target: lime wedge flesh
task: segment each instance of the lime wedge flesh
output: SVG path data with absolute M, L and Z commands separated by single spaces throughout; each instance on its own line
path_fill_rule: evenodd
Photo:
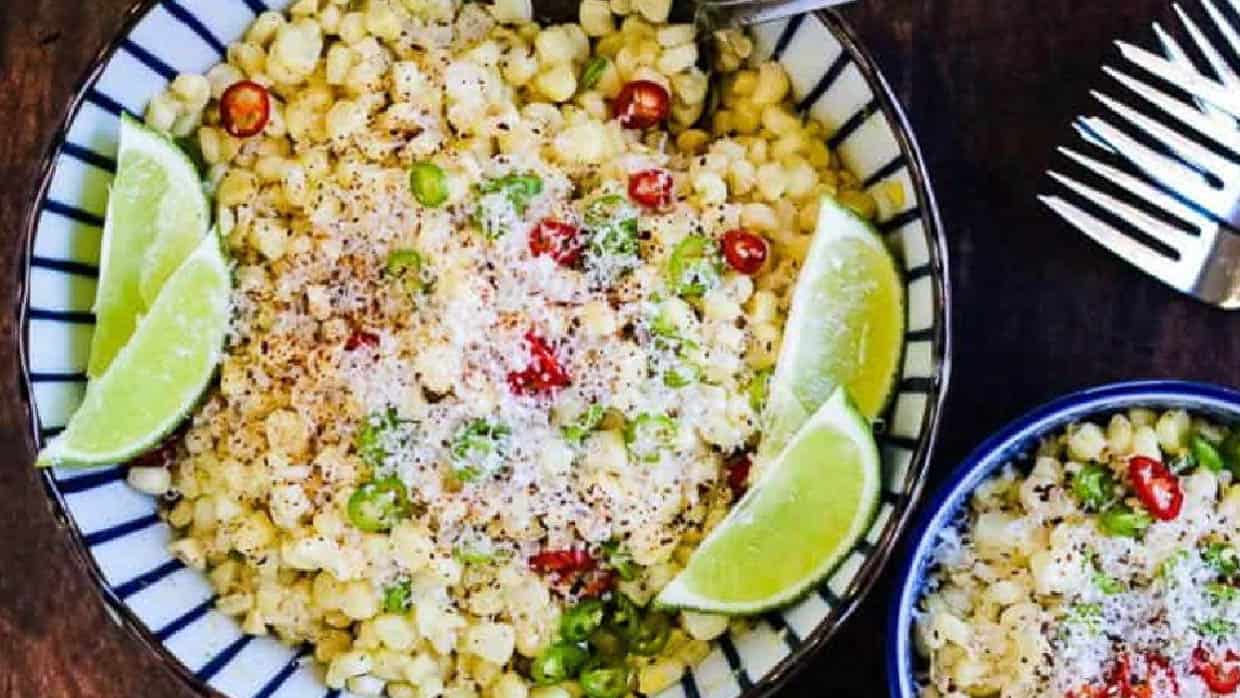
M 892 393 L 903 349 L 905 312 L 903 284 L 895 260 L 872 226 L 830 198 L 824 197 L 814 238 L 797 281 L 764 417 L 764 432 L 758 460 L 764 462 L 775 456 L 804 422 L 840 386 L 845 387 L 863 415 L 871 420 L 882 412 Z
M 850 404 L 843 390 L 837 390 L 809 420 L 756 484 L 692 555 L 684 571 L 661 592 L 656 601 L 659 606 L 733 615 L 755 614 L 791 603 L 831 572 L 872 521 L 879 496 L 880 466 L 878 453 L 867 420 Z
M 129 342 L 119 352 L 104 375 L 88 384 L 84 400 L 64 431 L 39 454 L 38 465 L 92 466 L 124 461 L 150 449 L 176 427 L 193 408 L 209 384 L 220 357 L 229 322 L 230 274 L 216 235 L 209 234 L 168 280 L 154 305 L 142 319 Z
M 87 372 L 92 379 L 101 376 L 135 330 L 139 318 L 149 310 L 167 280 L 206 235 L 209 222 L 208 204 L 198 172 L 190 159 L 166 136 L 150 129 L 129 116 L 122 117 L 117 171 L 110 193 L 103 237 L 100 277 L 95 302 L 96 323 Z

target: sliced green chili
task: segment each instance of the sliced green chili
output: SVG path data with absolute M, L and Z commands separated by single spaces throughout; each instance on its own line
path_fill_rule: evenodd
M 536 684 L 541 686 L 554 685 L 573 678 L 589 658 L 587 651 L 578 645 L 567 642 L 556 642 L 543 650 L 531 663 L 530 671 L 531 677 Z
M 400 422 L 397 411 L 393 407 L 386 410 L 373 413 L 369 416 L 355 435 L 354 444 L 359 457 L 369 466 L 376 468 L 382 465 L 389 455 L 385 442 L 388 433 L 397 428 Z
M 589 644 L 596 656 L 609 660 L 622 660 L 628 651 L 628 639 L 612 625 L 605 625 L 593 632 L 589 638 Z
M 531 173 L 511 174 L 497 178 L 484 181 L 478 185 L 478 191 L 482 194 L 500 193 L 508 200 L 519 215 L 524 214 L 531 200 L 543 191 L 543 183 L 541 178 Z
M 638 568 L 630 553 L 622 547 L 618 541 L 608 541 L 601 546 L 606 556 L 606 561 L 608 566 L 615 571 L 622 580 L 629 581 L 636 579 L 638 572 Z
M 348 516 L 352 524 L 359 529 L 368 532 L 383 532 L 389 530 L 399 521 L 409 516 L 409 506 L 406 488 L 400 480 L 394 477 L 369 482 L 359 487 L 351 496 L 347 505 Z
M 1220 472 L 1224 466 L 1223 459 L 1213 444 L 1199 434 L 1194 434 L 1190 440 L 1190 450 L 1199 466 L 1211 472 Z
M 1135 510 L 1126 504 L 1120 503 L 1112 506 L 1101 513 L 1099 517 L 1099 524 L 1103 532 L 1110 536 L 1135 538 L 1151 525 L 1152 520 L 1149 514 L 1143 510 Z
M 632 640 L 631 647 L 633 653 L 643 656 L 654 656 L 660 653 L 666 646 L 670 636 L 671 624 L 667 614 L 652 612 L 647 614 L 640 621 L 636 635 Z
M 1220 454 L 1225 465 L 1236 477 L 1240 477 L 1240 431 L 1236 431 L 1225 438 L 1219 448 Z
M 600 666 L 583 670 L 578 680 L 584 695 L 588 698 L 621 698 L 629 692 L 629 670 L 623 666 Z
M 435 208 L 444 204 L 448 198 L 448 191 L 445 173 L 439 166 L 428 162 L 416 162 L 410 168 L 410 186 L 416 200 L 424 206 Z
M 604 604 L 597 599 L 585 599 L 570 609 L 562 616 L 560 626 L 560 634 L 566 640 L 573 642 L 582 642 L 587 640 L 593 632 L 602 626 L 605 619 L 606 610 Z
M 1202 560 L 1222 577 L 1227 578 L 1235 576 L 1240 570 L 1240 556 L 1235 549 L 1224 543 L 1214 542 L 1208 544 L 1201 552 Z
M 626 425 L 624 439 L 633 455 L 642 461 L 651 462 L 658 460 L 661 451 L 672 443 L 677 433 L 677 423 L 668 416 L 643 413 L 632 420 Z

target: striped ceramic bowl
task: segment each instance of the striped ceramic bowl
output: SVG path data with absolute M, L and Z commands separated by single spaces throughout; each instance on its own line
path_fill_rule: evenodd
M 751 632 L 727 637 L 667 695 L 714 698 L 760 695 L 776 688 L 823 643 L 856 606 L 881 569 L 918 496 L 934 438 L 948 374 L 948 297 L 945 246 L 935 203 L 918 149 L 903 115 L 880 73 L 838 16 L 820 13 L 762 26 L 756 29 L 758 50 L 777 59 L 786 67 L 801 107 L 836 128 L 830 144 L 869 187 L 903 184 L 905 202 L 900 210 L 883 210 L 880 226 L 907 266 L 908 332 L 899 391 L 885 415 L 882 442 L 886 481 L 880 514 L 870 531 L 822 588 L 796 606 L 764 617 Z M 28 217 L 28 270 L 22 307 L 25 329 L 22 348 L 34 429 L 42 440 L 62 429 L 83 395 L 102 222 L 114 161 L 120 113 L 142 114 L 146 102 L 179 72 L 202 72 L 215 63 L 260 11 L 281 8 L 288 0 L 144 0 L 133 11 L 122 34 L 102 53 L 83 81 L 49 154 L 38 198 Z M 181 565 L 165 551 L 171 530 L 157 518 L 154 501 L 126 487 L 123 469 L 114 467 L 88 471 L 54 470 L 45 473 L 45 485 L 56 515 L 76 543 L 118 622 L 171 663 L 192 688 L 202 694 L 250 698 L 332 696 L 303 652 L 268 639 L 243 636 L 234 621 L 213 610 L 212 590 L 202 575 Z

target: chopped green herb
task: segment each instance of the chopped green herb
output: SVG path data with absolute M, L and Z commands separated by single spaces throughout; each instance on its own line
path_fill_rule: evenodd
M 1092 603 L 1079 603 L 1073 605 L 1069 608 L 1067 620 L 1072 623 L 1078 624 L 1086 628 L 1089 632 L 1094 633 L 1100 629 L 1102 618 L 1102 608 L 1100 604 Z
M 412 586 L 410 580 L 404 580 L 386 587 L 384 591 L 383 606 L 385 612 L 398 614 L 408 611 L 412 606 Z
M 400 422 L 396 408 L 389 408 L 385 411 L 372 413 L 355 435 L 354 444 L 359 457 L 368 465 L 374 468 L 380 467 L 387 458 L 389 454 L 384 442 L 391 431 L 397 428 Z
M 1157 577 L 1161 579 L 1167 579 L 1172 576 L 1176 567 L 1188 557 L 1188 551 L 1183 549 L 1179 549 L 1169 556 L 1158 566 Z
M 588 252 L 593 256 L 599 257 L 610 256 L 629 256 L 636 257 L 639 248 L 637 235 L 638 229 L 638 210 L 621 195 L 603 195 L 587 205 L 583 215 L 588 241 Z
M 454 559 L 463 564 L 474 565 L 482 565 L 494 563 L 502 559 L 503 556 L 493 551 L 485 551 L 462 548 L 458 547 L 453 552 Z
M 1211 582 L 1206 584 L 1205 589 L 1207 595 L 1213 603 L 1229 603 L 1240 599 L 1240 589 L 1230 585 L 1217 582 Z
M 768 368 L 756 371 L 745 389 L 751 407 L 755 412 L 759 412 L 764 408 L 768 395 L 769 384 L 772 374 L 772 370 Z
M 595 430 L 603 420 L 605 409 L 601 404 L 591 404 L 588 409 L 573 422 L 561 428 L 561 432 L 566 441 L 574 445 L 581 445 L 587 436 Z
M 1216 618 L 1198 623 L 1195 628 L 1199 633 L 1216 638 L 1223 638 L 1235 634 L 1237 627 L 1234 622 L 1221 618 Z
M 717 245 L 702 236 L 691 235 L 682 240 L 676 247 L 669 258 L 667 269 L 667 280 L 673 292 L 685 296 L 701 296 L 720 282 L 722 266 L 717 256 Z
M 1104 594 L 1111 595 L 1117 594 L 1125 591 L 1126 587 L 1121 581 L 1100 571 L 1095 571 L 1093 575 L 1093 582 Z
M 460 429 L 454 437 L 450 449 L 457 478 L 464 482 L 469 482 L 494 471 L 498 465 L 495 461 L 502 457 L 511 431 L 507 425 L 482 419 L 475 419 Z
M 1106 466 L 1095 463 L 1089 463 L 1080 470 L 1072 481 L 1072 490 L 1085 509 L 1093 511 L 1100 511 L 1108 506 L 1115 498 L 1115 478 Z
M 594 87 L 604 74 L 609 64 L 608 58 L 601 56 L 595 56 L 585 66 L 578 82 L 582 91 L 588 90 Z
M 1235 576 L 1240 570 L 1240 556 L 1235 549 L 1224 543 L 1214 542 L 1207 545 L 1201 552 L 1202 560 L 1222 577 L 1227 578 Z
M 531 200 L 543 191 L 543 183 L 541 178 L 531 173 L 524 174 L 511 174 L 501 177 L 484 181 L 478 185 L 478 191 L 483 194 L 500 193 L 510 202 L 518 215 L 523 215 L 528 207 Z
M 1118 503 L 1103 511 L 1099 517 L 1099 526 L 1106 535 L 1118 537 L 1137 537 L 1153 523 L 1150 515 L 1143 510 L 1135 510 L 1126 504 Z
M 638 568 L 630 553 L 622 547 L 618 541 L 610 541 L 603 544 L 602 548 L 606 555 L 606 561 L 608 566 L 615 571 L 620 578 L 625 581 L 631 581 L 637 578 Z

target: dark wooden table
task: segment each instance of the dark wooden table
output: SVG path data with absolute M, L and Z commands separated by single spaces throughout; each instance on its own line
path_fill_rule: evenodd
M 1173 23 L 1168 0 L 865 0 L 846 11 L 876 55 L 909 112 L 935 180 L 950 241 L 955 351 L 951 394 L 934 471 L 940 477 L 988 433 L 1040 402 L 1079 387 L 1115 380 L 1148 377 L 1191 378 L 1240 386 L 1240 337 L 1225 334 L 1238 320 L 1182 297 L 1113 258 L 1040 208 L 1033 196 L 1049 187 L 1041 173 L 1053 163 L 1053 146 L 1070 140 L 1070 117 L 1092 109 L 1086 91 L 1101 82 L 1099 65 L 1114 58 L 1113 38 L 1151 39 L 1150 21 Z M 10 299 L 0 321 L 4 344 L 0 354 L 0 451 L 5 457 L 0 470 L 0 698 L 114 697 L 159 698 L 191 695 L 172 674 L 112 624 L 55 524 L 31 466 L 34 446 L 19 402 L 15 291 L 22 219 L 31 201 L 37 164 L 80 75 L 117 27 L 129 0 L 0 2 L 0 298 Z M 883 657 L 889 579 L 877 588 L 850 624 L 784 692 L 786 696 L 874 697 L 887 694 Z

